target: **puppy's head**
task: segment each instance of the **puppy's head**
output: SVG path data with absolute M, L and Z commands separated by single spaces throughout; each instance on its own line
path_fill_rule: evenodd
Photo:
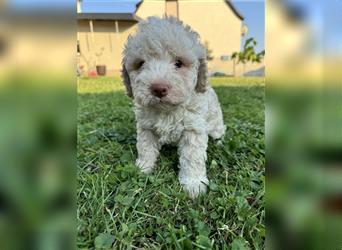
M 136 34 L 128 38 L 123 54 L 122 69 L 122 75 L 128 96 L 134 98 L 134 101 L 143 106 L 166 107 L 173 107 L 186 102 L 194 93 L 206 91 L 207 84 L 207 76 L 206 53 L 204 46 L 200 43 L 198 34 L 191 30 L 190 26 L 184 26 L 181 22 L 174 18 L 164 18 L 150 17 L 145 21 L 140 23 Z

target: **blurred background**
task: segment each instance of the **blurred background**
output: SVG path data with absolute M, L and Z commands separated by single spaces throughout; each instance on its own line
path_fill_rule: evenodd
M 342 73 L 341 69 L 342 41 L 341 17 L 342 1 L 294 1 L 270 1 L 266 2 L 266 42 L 267 52 L 265 60 L 267 65 L 266 106 L 266 191 L 267 245 L 269 249 L 342 249 L 342 129 L 341 125 L 342 111 L 341 107 Z
M 76 166 L 76 60 L 75 56 L 76 26 L 76 3 L 67 1 L 32 1 L 15 0 L 0 2 L 1 9 L 0 18 L 0 249 L 73 249 L 75 245 L 74 237 L 76 229 L 75 194 Z
M 342 249 L 342 133 L 341 122 L 342 28 L 342 2 L 338 0 L 289 0 L 247 1 L 223 1 L 234 25 L 228 26 L 220 25 L 219 15 L 208 13 L 205 19 L 219 22 L 208 30 L 208 55 L 214 58 L 210 64 L 212 74 L 239 75 L 255 71 L 247 64 L 258 65 L 254 74 L 260 74 L 263 64 L 267 65 L 266 146 L 267 176 L 266 180 L 267 208 L 267 244 L 269 249 Z M 90 76 L 118 73 L 120 51 L 110 45 L 120 44 L 125 37 L 113 35 L 123 32 L 121 24 L 127 23 L 126 31 L 131 29 L 129 24 L 145 17 L 140 12 L 156 10 L 135 0 L 132 6 L 117 0 L 123 8 L 122 12 L 111 15 L 110 25 L 105 19 L 100 26 L 98 11 L 88 10 L 95 1 L 49 0 L 1 0 L 0 5 L 0 213 L 0 249 L 65 249 L 74 248 L 76 209 L 75 181 L 76 177 L 76 74 Z M 263 40 L 250 23 L 260 20 L 260 15 L 248 22 L 244 4 L 254 4 L 259 6 L 265 4 L 266 28 L 265 44 L 267 53 L 263 60 Z M 201 32 L 203 11 L 191 9 L 196 15 L 187 17 Z M 160 5 L 182 18 L 182 8 L 174 1 Z M 101 34 L 105 40 L 116 39 L 106 45 L 94 45 L 92 39 L 101 39 Z M 214 36 L 230 45 L 226 47 L 209 40 L 213 30 Z M 117 59 L 112 65 L 106 62 L 110 48 Z M 210 4 L 218 2 L 206 0 Z M 163 14 L 165 10 L 157 12 Z

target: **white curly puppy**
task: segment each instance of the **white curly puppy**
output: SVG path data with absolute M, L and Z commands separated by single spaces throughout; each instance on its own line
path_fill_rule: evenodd
M 122 75 L 128 96 L 132 97 L 134 101 L 137 126 L 137 143 L 138 157 L 136 164 L 143 172 L 150 173 L 153 169 L 161 148 L 162 144 L 178 144 L 179 164 L 179 180 L 184 189 L 193 198 L 206 191 L 208 180 L 206 173 L 206 167 L 208 135 L 216 139 L 222 138 L 226 128 L 224 124 L 221 109 L 215 92 L 209 85 L 207 77 L 206 50 L 199 40 L 198 34 L 174 18 L 163 18 L 151 17 L 137 25 L 138 29 L 135 35 L 128 38 L 123 54 L 123 64 Z

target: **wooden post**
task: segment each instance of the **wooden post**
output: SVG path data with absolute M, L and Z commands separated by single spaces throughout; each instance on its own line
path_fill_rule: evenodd
M 115 31 L 118 35 L 119 33 L 119 25 L 117 19 L 115 22 Z
M 91 35 L 92 42 L 94 42 L 94 33 L 93 20 L 89 20 L 89 23 Z

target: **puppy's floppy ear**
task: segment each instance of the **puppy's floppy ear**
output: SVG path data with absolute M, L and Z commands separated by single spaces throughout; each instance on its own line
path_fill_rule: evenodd
M 202 93 L 206 91 L 208 84 L 208 74 L 207 63 L 205 58 L 200 58 L 199 61 L 198 74 L 197 79 L 197 83 L 195 89 L 198 92 L 202 92 Z
M 123 80 L 123 82 L 126 88 L 126 93 L 128 97 L 133 98 L 133 94 L 130 80 L 129 75 L 125 66 L 125 64 L 123 61 L 122 64 L 121 76 Z

